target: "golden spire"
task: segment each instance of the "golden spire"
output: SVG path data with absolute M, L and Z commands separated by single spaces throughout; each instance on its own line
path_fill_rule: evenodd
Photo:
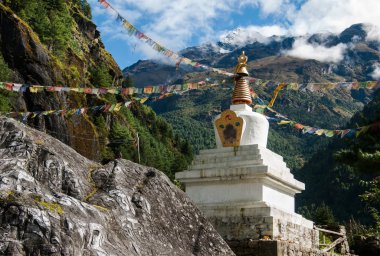
M 248 76 L 249 75 L 247 69 L 246 69 L 248 58 L 245 54 L 244 50 L 241 55 L 238 58 L 238 63 L 235 69 L 235 85 L 233 94 L 232 99 L 232 103 L 233 105 L 242 104 L 248 104 L 248 105 L 252 103 L 249 86 L 248 83 L 244 77 Z

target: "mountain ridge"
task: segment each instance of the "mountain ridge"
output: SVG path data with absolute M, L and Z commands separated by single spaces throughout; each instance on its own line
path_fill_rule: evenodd
M 319 34 L 303 37 L 283 37 L 269 38 L 267 43 L 258 42 L 258 41 L 242 46 L 234 46 L 230 44 L 219 42 L 215 44 L 207 44 L 200 46 L 187 48 L 178 52 L 183 56 L 192 59 L 200 63 L 218 68 L 224 68 L 231 71 L 236 62 L 237 57 L 244 51 L 248 57 L 249 62 L 249 66 L 265 68 L 263 61 L 266 58 L 280 57 L 287 58 L 286 51 L 291 50 L 297 38 L 304 38 L 313 45 L 320 45 L 327 48 L 342 44 L 348 44 L 343 60 L 338 63 L 328 63 L 315 60 L 296 58 L 297 63 L 315 61 L 316 66 L 321 66 L 335 76 L 331 78 L 327 77 L 322 81 L 335 81 L 338 77 L 340 81 L 365 80 L 373 80 L 371 74 L 374 69 L 372 65 L 380 61 L 379 44 L 372 40 L 367 39 L 367 33 L 365 29 L 367 25 L 363 24 L 355 24 L 338 34 Z M 200 69 L 196 70 L 185 65 L 180 65 L 186 69 L 180 69 L 175 76 L 166 71 L 170 64 L 162 64 L 153 60 L 144 60 L 122 70 L 125 76 L 130 75 L 135 81 L 134 85 L 137 87 L 166 83 L 174 83 L 179 79 L 177 75 L 179 72 L 184 73 L 207 73 L 207 71 Z M 304 71 L 304 76 L 298 78 L 289 80 L 286 82 L 320 82 L 320 80 L 314 81 L 313 76 Z M 151 74 L 140 73 L 138 70 L 143 69 L 148 63 Z M 263 79 L 263 73 L 255 73 L 255 70 L 249 69 L 251 75 Z M 153 76 L 162 72 L 165 73 L 166 79 L 163 81 Z M 220 49 L 225 49 L 219 46 L 229 48 L 229 53 L 220 53 Z M 171 67 L 175 67 L 173 62 Z M 147 80 L 150 84 L 146 84 Z

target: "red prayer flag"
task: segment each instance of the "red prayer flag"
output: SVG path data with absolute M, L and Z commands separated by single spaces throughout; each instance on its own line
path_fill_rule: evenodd
M 105 0 L 99 0 L 100 4 L 104 7 L 107 8 L 111 5 Z

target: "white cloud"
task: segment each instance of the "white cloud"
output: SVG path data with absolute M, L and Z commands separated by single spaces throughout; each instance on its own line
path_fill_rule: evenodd
M 271 26 L 256 26 L 240 27 L 232 32 L 230 31 L 224 32 L 220 37 L 220 41 L 231 44 L 239 46 L 243 46 L 249 43 L 257 42 L 264 43 L 268 43 L 271 41 L 270 37 L 275 36 L 281 36 L 287 33 L 286 29 L 276 25 Z
M 284 50 L 283 54 L 294 57 L 305 59 L 312 59 L 317 60 L 323 62 L 331 62 L 336 63 L 341 61 L 344 57 L 344 53 L 347 48 L 347 46 L 343 44 L 339 44 L 335 46 L 329 48 L 319 45 L 309 44 L 304 38 L 300 38 L 295 41 L 291 50 L 285 51 Z
M 375 25 L 370 24 L 366 24 L 365 27 L 364 27 L 367 33 L 367 37 L 366 38 L 367 40 L 371 40 L 380 42 L 380 27 L 379 27 Z
M 291 9 L 294 5 L 288 0 L 241 0 L 240 2 L 240 6 L 252 5 L 260 8 L 262 12 L 263 15 L 265 16 L 270 14 L 283 12 L 284 9 Z
M 373 65 L 374 71 L 369 75 L 371 75 L 373 79 L 378 80 L 380 80 L 380 63 L 376 63 Z
M 290 14 L 287 17 L 291 24 L 291 29 L 294 34 L 299 35 L 314 33 L 327 30 L 334 33 L 338 33 L 353 24 L 360 23 L 370 23 L 376 25 L 380 25 L 380 20 L 378 17 L 377 10 L 380 10 L 380 1 L 378 0 L 307 0 L 298 11 Z
M 242 4 L 249 4 L 259 6 L 263 15 L 273 15 L 275 22 L 274 26 L 285 27 L 292 35 L 299 36 L 310 34 L 331 32 L 332 33 L 339 33 L 354 24 L 361 23 L 366 23 L 369 32 L 368 39 L 376 40 L 380 42 L 380 21 L 378 14 L 375 10 L 380 10 L 380 0 L 307 0 L 303 1 L 299 0 L 292 1 L 288 0 L 272 0 L 268 1 L 262 0 L 244 0 Z M 301 4 L 297 9 L 297 3 Z
M 220 31 L 220 23 L 233 24 L 238 24 L 239 37 L 234 38 L 231 43 L 239 45 L 256 41 L 264 43 L 269 41 L 266 37 L 283 35 L 287 34 L 296 35 L 312 34 L 322 32 L 338 33 L 355 23 L 366 23 L 374 25 L 367 28 L 368 34 L 367 39 L 380 41 L 380 20 L 376 11 L 380 9 L 380 0 L 249 0 L 158 0 L 108 0 L 112 5 L 125 17 L 145 33 L 163 45 L 176 51 L 180 50 L 191 45 L 222 39 L 233 32 Z M 334 48 L 316 47 L 312 45 L 300 44 L 289 53 L 299 56 L 313 56 L 313 59 L 320 59 L 337 62 L 341 58 L 340 54 L 345 51 L 343 45 Z M 119 24 L 106 22 L 98 24 L 103 35 L 125 40 L 132 47 L 137 43 L 136 49 L 143 51 L 147 57 L 157 57 L 157 54 L 142 43 L 121 34 L 125 33 Z M 240 13 L 244 14 L 244 10 L 248 7 L 258 7 L 262 18 L 266 18 L 267 24 L 261 25 L 249 25 L 245 27 L 239 26 L 239 19 L 231 20 L 232 14 Z M 110 17 L 104 15 L 106 11 L 99 4 L 97 0 L 88 0 L 93 8 L 93 14 L 97 16 L 103 15 L 105 20 Z M 319 56 L 313 55 L 313 50 L 323 54 Z M 324 56 L 325 52 L 333 54 L 332 56 Z M 260 17 L 252 17 L 254 21 Z M 303 48 L 303 54 L 298 50 Z
M 126 17 L 130 22 L 135 23 L 141 22 L 146 25 L 139 27 L 138 24 L 134 24 L 139 29 L 161 44 L 175 51 L 178 51 L 188 46 L 192 42 L 194 38 L 198 38 L 197 42 L 204 41 L 204 38 L 214 39 L 216 35 L 214 32 L 213 23 L 214 19 L 219 18 L 226 13 L 230 13 L 233 8 L 232 4 L 236 4 L 238 0 L 229 0 L 225 1 L 215 0 L 179 0 L 175 1 L 169 0 L 143 0 L 139 1 L 131 0 L 111 0 L 111 5 L 120 12 L 122 16 Z M 110 24 L 106 21 L 100 25 L 100 30 L 104 35 L 116 38 L 121 38 L 131 45 L 131 39 L 122 35 L 115 35 L 125 33 L 118 24 Z M 89 0 L 94 9 L 94 15 L 105 15 L 105 10 L 100 7 L 96 0 Z M 147 57 L 157 57 L 157 55 L 141 43 L 138 47 L 142 49 Z

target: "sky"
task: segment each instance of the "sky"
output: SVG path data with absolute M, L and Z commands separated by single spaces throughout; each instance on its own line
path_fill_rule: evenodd
M 229 42 L 239 45 L 254 41 L 264 41 L 272 35 L 283 36 L 287 35 L 298 36 L 310 35 L 316 33 L 339 33 L 353 24 L 360 23 L 367 24 L 368 39 L 380 41 L 380 20 L 377 13 L 380 8 L 380 0 L 221 0 L 107 0 L 121 15 L 141 31 L 162 45 L 176 52 L 190 46 L 196 46 L 204 43 L 222 41 L 229 35 Z M 93 19 L 99 30 L 106 48 L 113 56 L 122 69 L 142 59 L 163 58 L 146 44 L 133 37 L 129 36 L 127 32 L 116 19 L 114 13 L 100 5 L 98 0 L 88 0 L 92 8 Z M 305 38 L 300 38 L 294 43 L 293 49 L 283 53 L 295 57 L 315 59 L 325 62 L 339 62 L 348 46 L 342 44 L 328 48 L 322 46 L 308 44 Z

